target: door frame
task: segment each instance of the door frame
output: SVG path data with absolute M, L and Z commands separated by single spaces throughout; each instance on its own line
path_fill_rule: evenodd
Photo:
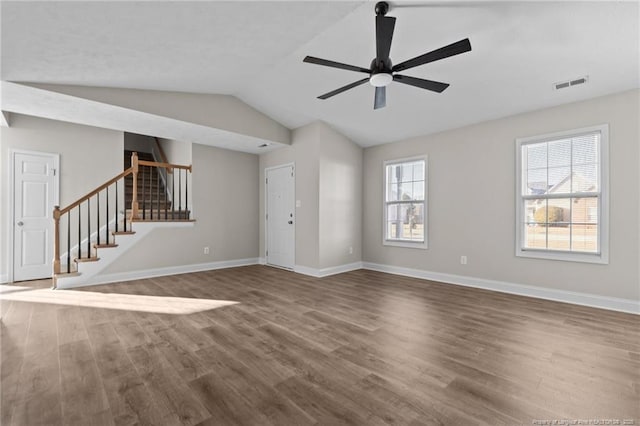
M 60 182 L 60 154 L 48 152 L 40 151 L 16 149 L 10 149 L 8 158 L 9 164 L 9 185 L 10 183 L 8 205 L 9 211 L 7 215 L 8 221 L 6 225 L 10 236 L 7 240 L 8 265 L 7 276 L 8 282 L 14 282 L 14 269 L 15 255 L 14 251 L 15 243 L 15 196 L 15 172 L 14 167 L 16 154 L 20 154 L 46 156 L 53 158 L 55 171 L 54 182 L 54 189 L 53 206 L 59 206 Z
M 294 264 L 291 269 L 291 270 L 295 269 L 296 253 L 296 228 L 297 224 L 296 197 L 295 198 L 296 190 L 296 174 L 295 161 L 274 166 L 264 168 L 264 179 L 263 183 L 264 187 L 264 215 L 263 219 L 264 223 L 264 263 L 267 265 L 280 268 L 279 266 L 269 264 L 267 255 L 268 247 L 268 222 L 267 218 L 268 208 L 268 185 L 267 180 L 269 171 L 281 168 L 292 167 L 293 171 L 293 202 L 292 211 L 294 212 L 293 243 Z

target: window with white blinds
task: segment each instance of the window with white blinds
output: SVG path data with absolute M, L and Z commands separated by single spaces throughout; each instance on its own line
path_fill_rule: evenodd
M 608 227 L 607 180 L 608 125 L 595 127 L 517 140 L 517 219 L 517 236 L 516 255 L 520 256 L 602 263 L 607 263 L 607 231 Z
M 388 245 L 417 248 L 427 248 L 426 198 L 427 190 L 427 157 L 420 157 L 407 159 L 388 161 L 384 163 L 385 184 L 384 189 L 384 231 L 383 244 Z

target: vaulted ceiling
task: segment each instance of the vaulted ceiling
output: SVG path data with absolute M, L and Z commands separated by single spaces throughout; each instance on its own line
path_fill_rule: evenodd
M 291 129 L 315 120 L 323 120 L 362 146 L 375 145 L 537 109 L 640 87 L 639 1 L 567 2 L 457 1 L 391 2 L 389 15 L 398 18 L 390 57 L 396 63 L 467 37 L 474 48 L 468 53 L 409 70 L 405 74 L 450 83 L 451 87 L 439 94 L 395 83 L 387 88 L 387 108 L 373 111 L 373 88 L 366 84 L 324 101 L 316 96 L 362 78 L 360 74 L 303 63 L 306 54 L 367 67 L 375 55 L 374 1 L 342 2 L 182 2 L 1 2 L 2 58 L 0 76 L 4 81 L 64 84 L 233 95 Z M 556 91 L 552 83 L 587 76 L 587 84 Z

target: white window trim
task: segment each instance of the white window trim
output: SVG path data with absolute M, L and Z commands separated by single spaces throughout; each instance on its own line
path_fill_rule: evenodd
M 428 187 L 429 183 L 428 166 L 428 155 L 417 156 L 383 161 L 382 173 L 383 179 L 382 205 L 383 211 L 382 217 L 383 219 L 382 228 L 383 232 L 382 239 L 382 245 L 387 246 L 420 249 L 428 249 L 428 211 L 429 207 L 428 198 Z M 387 181 L 386 170 L 388 165 L 392 165 L 402 163 L 423 160 L 425 164 L 424 207 L 424 242 L 417 242 L 393 240 L 386 239 L 387 229 L 387 203 L 386 199 Z
M 541 135 L 516 139 L 516 189 L 515 193 L 516 205 L 516 218 L 515 222 L 516 232 L 516 240 L 515 255 L 520 257 L 577 262 L 604 264 L 609 264 L 609 154 L 609 128 L 608 124 L 594 126 Z M 590 133 L 600 131 L 600 163 L 599 184 L 600 192 L 598 237 L 600 253 L 593 253 L 569 252 L 552 250 L 536 249 L 522 249 L 524 238 L 524 227 L 522 223 L 523 208 L 522 185 L 522 146 L 529 143 L 545 142 L 586 133 Z

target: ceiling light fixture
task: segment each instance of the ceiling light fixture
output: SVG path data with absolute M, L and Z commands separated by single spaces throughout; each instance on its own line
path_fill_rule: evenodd
M 393 81 L 393 77 L 392 74 L 388 73 L 377 73 L 379 74 L 374 74 L 370 77 L 369 81 L 372 86 L 377 87 L 383 87 L 388 85 Z

